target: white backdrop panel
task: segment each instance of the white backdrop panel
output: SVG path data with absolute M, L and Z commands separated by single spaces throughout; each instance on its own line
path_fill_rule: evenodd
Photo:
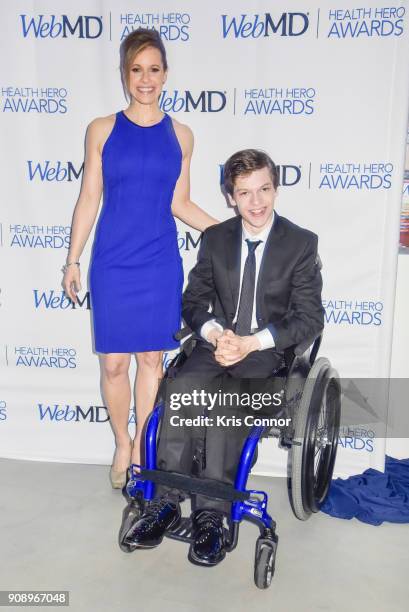
M 397 243 L 408 96 L 408 37 L 407 4 L 367 2 L 360 9 L 347 2 L 215 2 L 163 1 L 149 2 L 109 1 L 31 2 L 20 0 L 1 4 L 0 13 L 3 26 L 0 82 L 2 197 L 0 222 L 1 256 L 1 291 L 0 416 L 1 456 L 64 461 L 111 463 L 112 438 L 100 390 L 98 356 L 92 351 L 92 334 L 86 282 L 92 235 L 81 259 L 84 286 L 82 306 L 74 308 L 62 296 L 60 268 L 66 257 L 72 213 L 80 188 L 85 130 L 91 119 L 126 108 L 119 77 L 119 43 L 128 30 L 141 25 L 159 28 L 168 52 L 169 76 L 161 100 L 162 109 L 191 127 L 196 137 L 191 173 L 192 199 L 222 221 L 233 215 L 220 191 L 220 165 L 236 150 L 253 146 L 267 150 L 282 170 L 277 212 L 319 234 L 327 322 L 322 350 L 344 376 L 375 378 L 389 376 L 397 253 Z M 384 440 L 368 443 L 352 433 L 353 443 L 348 446 L 342 436 L 336 470 L 339 474 L 356 473 L 369 466 L 383 467 Z M 284 475 L 286 455 L 271 442 L 263 442 L 258 468 L 261 473 Z M 186 277 L 196 258 L 200 233 L 179 223 L 179 241 Z

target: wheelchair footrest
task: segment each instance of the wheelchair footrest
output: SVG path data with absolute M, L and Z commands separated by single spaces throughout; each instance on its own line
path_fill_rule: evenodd
M 190 543 L 193 542 L 192 531 L 192 523 L 190 517 L 182 517 L 180 522 L 176 528 L 172 530 L 166 531 L 166 536 L 169 538 Z
M 167 531 L 165 535 L 169 538 L 172 539 L 189 543 L 191 543 L 194 541 L 193 534 L 192 522 L 190 517 L 182 517 L 180 522 L 176 528 Z M 230 535 L 229 530 L 224 527 L 224 536 L 226 545 L 230 545 Z
M 200 494 L 217 499 L 231 502 L 238 501 L 243 501 L 249 498 L 249 492 L 236 490 L 233 486 L 213 479 L 193 477 L 181 474 L 159 470 L 155 470 L 141 469 L 141 477 L 145 480 L 149 480 L 157 484 L 164 485 L 168 487 L 192 493 Z

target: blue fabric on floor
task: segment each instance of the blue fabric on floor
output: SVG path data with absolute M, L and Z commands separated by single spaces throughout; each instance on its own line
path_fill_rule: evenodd
M 356 518 L 363 522 L 377 526 L 385 521 L 397 523 L 409 523 L 409 459 L 399 460 L 386 456 L 385 471 L 384 473 L 374 469 L 368 469 L 362 474 L 343 479 L 339 478 L 332 481 L 328 497 L 321 508 L 322 511 L 334 517 L 348 519 Z

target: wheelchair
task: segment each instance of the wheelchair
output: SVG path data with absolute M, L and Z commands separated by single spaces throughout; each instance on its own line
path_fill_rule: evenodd
M 240 522 L 245 519 L 257 524 L 260 531 L 255 548 L 254 571 L 254 581 L 257 588 L 264 589 L 270 586 L 274 573 L 278 539 L 275 522 L 267 511 L 268 497 L 264 491 L 247 489 L 247 480 L 256 457 L 257 446 L 261 438 L 272 437 L 278 438 L 278 446 L 288 452 L 287 479 L 290 505 L 296 518 L 305 522 L 313 513 L 318 512 L 328 493 L 332 477 L 336 456 L 340 421 L 341 395 L 339 376 L 326 357 L 316 357 L 323 337 L 319 335 L 285 351 L 283 367 L 275 374 L 283 380 L 282 414 L 288 419 L 284 427 L 253 426 L 243 446 L 236 474 L 234 486 L 217 481 L 157 469 L 156 462 L 157 438 L 164 406 L 159 389 L 155 406 L 146 423 L 145 436 L 145 466 L 131 465 L 126 490 L 129 505 L 125 508 L 119 535 L 119 545 L 123 551 L 130 552 L 124 541 L 131 527 L 141 514 L 144 503 L 153 499 L 157 483 L 189 493 L 196 493 L 231 502 L 231 516 L 225 531 L 226 551 L 231 552 L 237 546 Z M 184 328 L 175 336 L 180 340 L 184 340 L 181 351 L 170 363 L 164 378 L 174 374 L 183 364 L 193 349 L 196 339 L 189 328 Z M 169 538 L 189 543 L 193 541 L 191 519 L 183 516 L 181 521 L 175 529 L 166 533 Z

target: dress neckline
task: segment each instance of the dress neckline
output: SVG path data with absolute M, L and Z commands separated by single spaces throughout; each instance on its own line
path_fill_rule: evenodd
M 139 128 L 143 129 L 147 129 L 155 127 L 159 125 L 166 119 L 167 115 L 165 112 L 163 116 L 157 123 L 150 125 L 143 126 L 135 122 L 128 117 L 123 110 L 120 112 L 125 119 L 130 123 Z

